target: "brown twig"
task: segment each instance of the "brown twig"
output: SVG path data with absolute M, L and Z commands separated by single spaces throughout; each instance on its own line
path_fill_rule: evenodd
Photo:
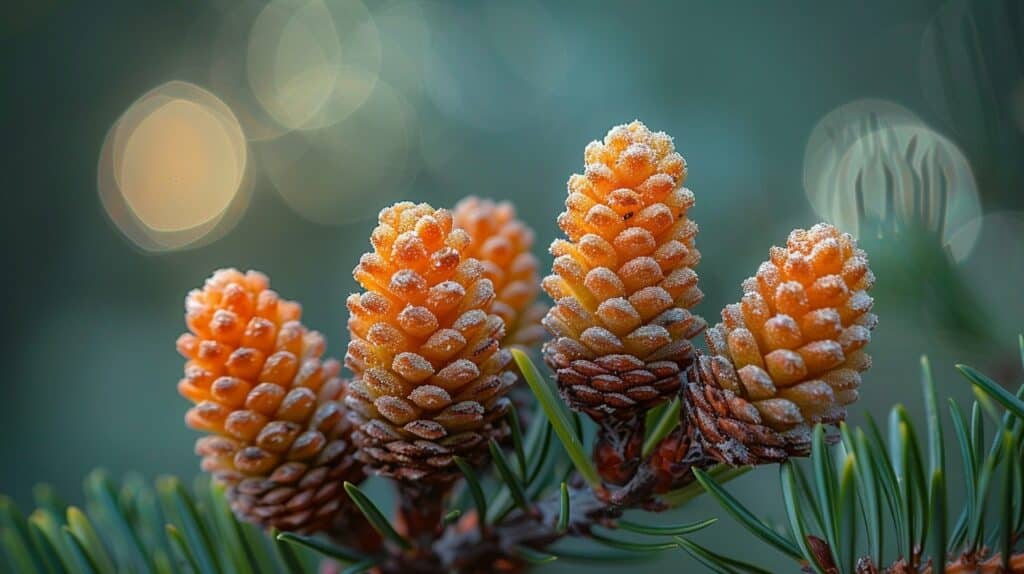
M 564 530 L 558 530 L 561 507 L 560 492 L 555 492 L 533 504 L 529 511 L 516 509 L 500 522 L 483 529 L 479 528 L 480 517 L 474 512 L 467 513 L 454 527 L 447 529 L 430 544 L 428 553 L 420 545 L 418 550 L 392 555 L 379 569 L 383 574 L 455 572 L 462 574 L 479 574 L 495 572 L 520 572 L 527 566 L 518 549 L 543 550 L 566 536 L 588 536 L 593 526 L 598 525 L 614 528 L 616 519 L 628 508 L 643 508 L 650 511 L 659 511 L 668 508 L 655 497 L 658 476 L 651 456 L 641 464 L 630 480 L 620 488 L 610 485 L 596 491 L 578 479 L 569 486 L 569 518 Z M 680 473 L 676 486 L 682 486 L 694 480 L 691 472 Z M 707 461 L 702 459 L 693 462 L 704 465 Z M 418 544 L 426 542 L 423 538 Z

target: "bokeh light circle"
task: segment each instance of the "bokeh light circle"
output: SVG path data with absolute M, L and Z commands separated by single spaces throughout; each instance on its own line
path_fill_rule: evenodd
M 506 130 L 522 126 L 524 113 L 507 113 L 512 108 L 537 115 L 542 113 L 545 104 L 566 86 L 570 62 L 565 38 L 560 28 L 543 6 L 532 0 L 513 2 L 487 0 L 477 6 L 432 4 L 423 8 L 431 30 L 431 48 L 426 55 L 424 75 L 427 93 L 435 105 L 446 115 L 481 129 Z
M 972 249 L 979 230 L 974 224 L 981 215 L 980 199 L 972 168 L 961 150 L 952 141 L 922 124 L 902 124 L 877 129 L 858 138 L 843 155 L 837 167 L 829 220 L 845 231 L 856 234 L 864 221 L 887 222 L 891 229 L 908 229 L 913 227 L 935 233 L 957 261 L 962 260 Z M 951 237 L 959 235 L 959 241 L 953 246 Z
M 372 92 L 381 64 L 381 48 L 379 34 L 372 16 L 360 0 L 274 0 L 267 4 L 252 24 L 247 48 L 246 63 L 248 83 L 253 93 L 268 114 L 281 126 L 289 130 L 310 130 L 330 126 L 342 120 L 361 106 Z
M 213 34 L 208 81 L 211 90 L 218 94 L 236 115 L 249 141 L 259 141 L 276 138 L 290 130 L 280 124 L 266 111 L 249 86 L 247 67 L 250 33 L 256 20 L 265 9 L 266 3 L 256 0 L 233 0 L 222 9 L 219 25 Z
M 424 88 L 424 62 L 431 45 L 431 34 L 425 19 L 423 4 L 417 0 L 385 0 L 374 3 L 373 19 L 376 24 L 381 41 L 381 76 L 394 88 L 411 97 L 420 96 Z
M 239 122 L 229 108 L 213 94 L 193 84 L 176 81 L 158 86 L 134 102 L 108 131 L 101 152 L 98 169 L 98 189 L 103 206 L 115 225 L 138 246 L 149 251 L 164 251 L 193 246 L 235 222 L 247 204 L 247 144 Z
M 413 156 L 413 147 L 418 138 L 416 115 L 411 105 L 387 83 L 376 78 L 365 77 L 364 81 L 374 86 L 366 103 L 340 123 L 318 130 L 293 132 L 272 141 L 256 144 L 255 151 L 261 166 L 280 195 L 295 212 L 308 220 L 325 225 L 336 225 L 374 216 L 382 206 L 399 198 L 417 172 L 419 164 Z M 357 75 L 348 75 L 349 82 L 357 82 Z
M 819 216 L 827 218 L 831 213 L 837 190 L 836 186 L 837 170 L 840 161 L 853 144 L 863 136 L 884 127 L 896 125 L 921 123 L 916 115 L 904 107 L 889 101 L 874 99 L 861 99 L 840 106 L 825 115 L 812 130 L 805 150 L 803 168 L 804 189 L 811 206 Z

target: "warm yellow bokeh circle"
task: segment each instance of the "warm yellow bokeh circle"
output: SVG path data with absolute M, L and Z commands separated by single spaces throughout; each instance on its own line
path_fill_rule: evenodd
M 150 251 L 174 250 L 196 244 L 224 225 L 237 218 L 239 203 L 247 200 L 241 192 L 245 181 L 247 158 L 247 144 L 239 122 L 230 109 L 213 94 L 193 84 L 177 81 L 158 86 L 134 102 L 111 128 L 104 143 L 99 166 L 99 192 L 106 210 L 117 227 L 138 246 Z

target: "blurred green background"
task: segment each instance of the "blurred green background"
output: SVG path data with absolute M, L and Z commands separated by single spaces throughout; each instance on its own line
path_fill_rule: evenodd
M 546 265 L 569 174 L 582 170 L 582 148 L 614 125 L 638 119 L 671 135 L 688 163 L 703 260 L 698 270 L 706 298 L 698 310 L 710 321 L 790 230 L 826 218 L 859 232 L 877 273 L 876 311 L 882 320 L 869 349 L 875 360 L 851 419 L 882 416 L 897 401 L 919 416 L 919 356 L 931 355 L 942 395 L 966 399 L 971 391 L 952 371 L 953 362 L 971 362 L 1008 384 L 1022 381 L 1014 335 L 1024 327 L 1024 15 L 1016 0 L 867 2 L 577 2 L 277 1 L 69 2 L 52 0 L 9 5 L 0 26 L 4 137 L 2 263 L 4 281 L 0 413 L 0 490 L 28 507 L 33 484 L 46 481 L 76 501 L 83 475 L 92 468 L 190 476 L 198 472 L 193 433 L 182 425 L 187 403 L 174 390 L 183 363 L 173 346 L 183 326 L 183 295 L 220 266 L 264 270 L 280 294 L 303 302 L 305 323 L 325 333 L 334 357 L 345 353 L 345 296 L 356 288 L 350 270 L 366 249 L 377 210 L 398 199 L 449 206 L 468 193 L 512 200 L 537 233 L 536 250 Z M 155 235 L 117 200 L 131 182 L 108 175 L 115 163 L 152 161 L 152 169 L 174 169 L 175 162 L 117 153 L 125 138 L 108 137 L 147 92 L 174 80 L 198 101 L 237 116 L 246 155 L 245 180 L 225 214 L 193 229 Z M 771 569 L 787 564 L 725 519 L 698 537 L 717 550 L 759 559 Z M 773 468 L 741 478 L 733 488 L 758 511 L 780 522 L 783 516 Z M 926 182 L 948 208 L 943 212 L 885 211 L 887 188 L 898 206 Z M 183 214 L 208 207 L 199 197 L 146 197 L 151 209 Z M 720 514 L 711 501 L 700 500 L 664 520 Z M 868 208 L 855 216 L 858 179 Z M 691 563 L 678 552 L 660 559 L 674 566 Z M 572 571 L 560 563 L 546 571 Z

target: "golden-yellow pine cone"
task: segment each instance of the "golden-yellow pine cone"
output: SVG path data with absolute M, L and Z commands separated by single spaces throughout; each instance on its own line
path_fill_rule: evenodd
M 846 406 L 857 400 L 862 372 L 870 367 L 870 358 L 864 350 L 878 319 L 871 311 L 873 300 L 867 293 L 874 281 L 865 252 L 857 248 L 854 238 L 827 224 L 818 224 L 810 229 L 791 232 L 786 247 L 772 247 L 769 260 L 761 265 L 756 275 L 744 281 L 742 302 L 727 306 L 722 312 L 723 321 L 707 331 L 706 336 L 711 355 L 702 380 L 726 390 L 754 406 L 760 422 L 779 431 L 806 428 L 816 423 L 837 423 L 846 417 Z
M 698 226 L 686 216 L 694 201 L 694 194 L 683 186 L 687 167 L 669 136 L 636 122 L 611 129 L 602 141 L 591 142 L 585 150 L 585 172 L 569 178 L 566 208 L 557 221 L 567 237 L 552 244 L 553 271 L 542 284 L 555 304 L 543 321 L 554 338 L 544 346 L 544 359 L 557 374 L 560 390 L 570 406 L 598 419 L 608 416 L 628 417 L 672 398 L 680 388 L 682 371 L 694 360 L 690 339 L 704 330 L 705 322 L 688 311 L 702 299 L 694 269 L 701 257 L 694 243 Z
M 537 258 L 531 251 L 534 240 L 533 230 L 517 217 L 514 206 L 506 201 L 496 202 L 471 196 L 460 201 L 454 208 L 454 224 L 469 234 L 471 242 L 464 255 L 477 259 L 483 264 L 486 277 L 491 280 L 496 296 L 491 311 L 505 320 L 506 334 L 502 342 L 503 347 L 517 345 L 528 347 L 543 339 L 545 332 L 540 322 L 548 308 L 536 300 L 540 290 Z
M 451 211 L 405 202 L 382 210 L 371 240 L 375 251 L 364 255 L 353 274 L 366 291 L 348 297 L 350 341 L 345 364 L 355 373 L 346 402 L 358 427 L 353 436 L 360 448 L 360 457 L 380 474 L 410 481 L 447 482 L 459 475 L 452 456 L 458 455 L 475 462 L 486 457 L 488 439 L 500 437 L 505 427 L 500 419 L 511 405 L 505 396 L 516 377 L 506 370 L 512 355 L 500 346 L 505 330 L 503 319 L 490 311 L 496 293 L 482 263 L 465 255 L 471 241 L 467 232 L 454 226 Z
M 324 529 L 344 518 L 350 506 L 341 485 L 344 480 L 359 481 L 364 477 L 360 466 L 355 460 L 341 401 L 347 388 L 338 375 L 341 365 L 335 360 L 321 361 L 326 342 L 318 332 L 308 330 L 300 323 L 301 306 L 281 299 L 270 288 L 267 277 L 257 272 L 226 269 L 215 272 L 201 289 L 190 292 L 186 300 L 186 322 L 190 332 L 179 337 L 176 348 L 187 359 L 184 378 L 178 384 L 180 394 L 195 404 L 185 416 L 189 427 L 209 433 L 196 442 L 196 451 L 202 458 L 202 468 L 229 487 L 228 496 L 235 511 L 252 522 L 269 527 L 308 532 Z

